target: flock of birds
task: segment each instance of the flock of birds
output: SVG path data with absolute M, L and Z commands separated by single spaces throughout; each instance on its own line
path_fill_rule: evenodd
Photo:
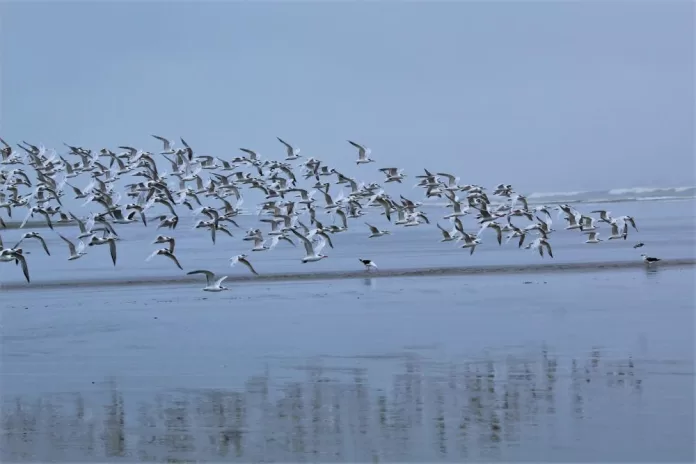
M 298 149 L 279 138 L 285 152 L 284 160 L 264 160 L 256 151 L 241 148 L 242 155 L 228 159 L 199 154 L 182 139 L 179 149 L 172 140 L 153 135 L 163 145 L 160 152 L 150 152 L 128 146 L 119 147 L 120 153 L 104 148 L 97 151 L 67 144 L 64 153 L 23 142 L 17 144 L 20 152 L 0 138 L 0 207 L 11 219 L 13 212 L 23 214 L 22 229 L 31 218 L 43 219 L 52 231 L 54 223 L 75 224 L 78 233 L 70 238 L 55 231 L 69 249 L 68 260 L 77 260 L 86 254 L 87 247 L 108 246 L 112 263 L 116 265 L 119 236 L 114 226 L 139 223 L 148 226 L 148 213 L 157 208 L 161 209 L 156 229 L 176 230 L 182 210 L 187 209 L 196 217 L 203 215 L 205 219 L 196 220 L 194 227 L 210 234 L 213 245 L 220 233 L 232 236 L 229 226 L 238 226 L 234 217 L 240 214 L 246 190 L 259 190 L 266 198 L 258 206 L 259 221 L 270 229 L 252 228 L 242 240 L 253 242 L 252 252 L 272 251 L 281 240 L 294 246 L 301 241 L 306 252 L 301 263 L 315 262 L 328 258 L 322 252 L 326 244 L 333 248 L 331 236 L 346 231 L 353 222 L 374 207 L 394 225 L 408 228 L 431 223 L 431 219 L 420 208 L 424 203 L 403 197 L 394 198 L 385 191 L 386 184 L 401 183 L 407 178 L 402 169 L 390 167 L 378 169 L 385 177 L 382 184 L 360 182 L 315 158 L 303 158 Z M 460 178 L 448 173 L 425 170 L 415 177 L 426 198 L 446 199 L 448 211 L 441 219 L 450 221 L 447 229 L 435 220 L 442 242 L 453 242 L 473 253 L 489 233 L 499 245 L 514 239 L 519 247 L 554 258 L 550 238 L 554 231 L 551 211 L 556 208 L 565 221 L 564 229 L 578 231 L 586 235 L 585 244 L 600 244 L 600 224 L 605 224 L 612 230 L 607 240 L 627 240 L 629 228 L 639 231 L 632 216 L 612 217 L 609 211 L 590 211 L 598 217 L 583 214 L 569 204 L 530 207 L 525 196 L 514 191 L 511 185 L 499 184 L 490 194 L 480 185 L 459 183 Z M 39 232 L 27 232 L 13 247 L 5 248 L 0 235 L 0 262 L 20 265 L 27 283 L 30 279 L 27 255 L 20 246 L 29 239 L 39 240 L 46 254 L 51 253 Z M 146 258 L 165 257 L 183 271 L 175 252 L 175 237 L 157 234 L 152 243 L 167 246 L 155 250 Z M 83 202 L 82 206 L 98 204 L 104 212 L 90 212 L 85 218 L 63 210 L 61 198 L 68 195 Z M 217 276 L 209 270 L 191 270 L 187 274 L 204 274 L 207 283 L 203 290 L 213 292 L 229 290 L 222 285 L 227 276 Z M 356 166 L 374 163 L 369 148 L 352 141 L 347 141 L 357 152 Z M 364 222 L 369 238 L 386 237 L 392 232 Z M 229 258 L 232 266 L 240 263 L 258 275 L 246 253 Z M 370 259 L 358 258 L 368 273 L 378 268 Z M 131 180 L 122 192 L 117 189 L 116 181 L 127 178 Z M 81 176 L 90 178 L 87 185 L 81 188 L 75 185 Z M 325 224 L 319 212 L 327 213 L 333 220 L 331 225 Z M 464 227 L 465 216 L 474 218 L 474 227 Z M 644 262 L 651 264 L 660 260 L 642 254 Z M 313 182 L 310 188 L 300 187 L 300 181 Z M 161 169 L 162 163 L 169 166 L 170 174 Z M 0 228 L 6 226 L 0 214 Z M 313 198 L 317 192 L 324 201 Z M 338 185 L 338 193 L 329 189 Z M 640 241 L 633 248 L 643 247 Z

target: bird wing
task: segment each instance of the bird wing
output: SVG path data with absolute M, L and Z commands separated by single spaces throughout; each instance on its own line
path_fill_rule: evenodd
M 39 235 L 38 234 L 35 238 L 39 240 L 41 243 L 46 253 L 50 256 L 50 252 L 44 239 L 44 238 Z
M 176 257 L 176 256 L 170 253 L 168 253 L 164 255 L 172 260 L 177 266 L 180 270 L 184 270 L 183 269 L 180 263 Z
M 252 264 L 244 258 L 240 258 L 239 261 L 241 263 L 248 267 L 251 272 L 256 275 L 258 275 L 257 270 L 256 272 L 252 265 Z
M 314 254 L 314 250 L 312 242 L 307 238 L 298 232 L 293 228 L 294 229 L 289 229 L 302 240 L 308 256 Z
M 114 266 L 116 265 L 117 255 L 116 245 L 116 241 L 112 239 L 113 240 L 109 240 L 109 243 L 110 253 Z
M 15 259 L 16 259 L 20 262 L 24 276 L 28 283 L 30 283 L 30 278 L 28 268 L 26 261 L 26 259 L 20 254 L 15 254 Z
M 214 281 L 215 277 L 214 273 L 210 271 L 206 270 L 195 270 L 193 271 L 187 272 L 187 275 L 202 274 L 206 276 L 207 285 L 210 286 L 213 281 Z

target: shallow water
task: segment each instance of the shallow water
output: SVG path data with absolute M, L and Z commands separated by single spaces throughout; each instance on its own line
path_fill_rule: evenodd
M 146 292 L 140 287 L 84 287 L 4 294 L 2 320 L 3 461 L 202 460 L 267 461 L 460 461 L 464 459 L 516 461 L 693 461 L 694 412 L 694 266 L 600 272 L 466 277 L 363 279 L 321 282 L 248 283 L 223 294 L 207 294 L 189 286 L 158 286 Z
M 182 216 L 181 225 L 174 231 L 133 224 L 116 227 L 120 237 L 117 265 L 112 266 L 107 246 L 88 247 L 87 255 L 76 261 L 67 261 L 68 248 L 56 234 L 47 229 L 42 230 L 52 255 L 47 257 L 37 240 L 28 240 L 21 245 L 32 254 L 27 257 L 34 289 L 46 284 L 64 284 L 106 281 L 159 281 L 186 276 L 169 260 L 160 256 L 146 263 L 145 258 L 153 251 L 164 246 L 150 244 L 158 233 L 174 236 L 177 240 L 175 252 L 185 270 L 206 269 L 224 275 L 249 277 L 250 272 L 243 266 L 229 267 L 228 259 L 236 254 L 247 253 L 256 269 L 262 275 L 277 274 L 347 272 L 363 270 L 357 257 L 373 259 L 384 273 L 392 269 L 433 269 L 455 267 L 515 266 L 616 262 L 639 262 L 641 252 L 664 259 L 696 259 L 696 229 L 693 200 L 621 203 L 611 205 L 616 215 L 628 214 L 635 217 L 639 231 L 630 230 L 628 240 L 610 240 L 597 244 L 584 244 L 585 236 L 576 230 L 562 230 L 565 224 L 553 214 L 554 228 L 560 229 L 551 235 L 554 258 L 542 258 L 533 250 L 518 249 L 514 242 L 497 245 L 494 231 L 484 231 L 482 242 L 473 255 L 450 242 L 440 243 L 441 235 L 435 224 L 438 220 L 443 227 L 451 228 L 447 221 L 440 218 L 450 210 L 440 207 L 426 208 L 432 224 L 408 228 L 390 225 L 384 217 L 374 214 L 350 221 L 348 231 L 332 235 L 333 249 L 327 245 L 323 252 L 330 258 L 314 263 L 300 263 L 305 251 L 300 243 L 295 248 L 283 241 L 273 251 L 249 252 L 252 244 L 241 239 L 248 228 L 262 226 L 263 231 L 269 229 L 254 216 L 239 216 L 240 230 L 230 226 L 235 238 L 218 233 L 217 244 L 213 245 L 208 232 L 191 229 L 194 219 Z M 0 291 L 26 287 L 20 267 L 0 262 Z M 363 222 L 369 222 L 378 227 L 392 229 L 394 235 L 368 239 L 369 231 Z M 14 245 L 26 230 L 6 230 L 1 233 L 6 246 Z M 582 204 L 577 207 L 584 213 L 597 209 L 605 209 L 607 205 Z M 467 231 L 478 231 L 474 218 L 466 217 L 463 222 Z M 58 228 L 59 232 L 71 238 L 75 236 L 77 227 Z M 611 231 L 601 225 L 600 238 L 606 239 Z M 646 245 L 638 250 L 632 248 L 640 240 Z M 332 224 L 331 215 L 325 215 L 324 224 Z M 190 280 L 205 281 L 200 275 Z

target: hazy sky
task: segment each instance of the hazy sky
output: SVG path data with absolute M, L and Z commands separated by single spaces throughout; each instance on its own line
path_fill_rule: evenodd
M 154 151 L 160 145 L 149 134 L 183 137 L 201 153 L 226 157 L 237 156 L 239 146 L 257 149 L 265 158 L 284 156 L 276 135 L 298 146 L 304 156 L 316 156 L 352 175 L 370 171 L 365 180 L 382 180 L 373 170 L 393 165 L 405 168 L 412 177 L 424 168 L 457 173 L 464 183 L 511 183 L 524 192 L 586 190 L 617 187 L 694 185 L 694 9 L 692 2 L 662 0 L 650 2 L 552 2 L 548 1 L 490 2 L 208 2 L 3 2 L 1 6 L 1 136 L 12 143 L 22 139 L 58 148 L 63 141 L 96 149 L 128 144 Z M 356 155 L 346 138 L 369 145 L 377 164 L 355 168 Z

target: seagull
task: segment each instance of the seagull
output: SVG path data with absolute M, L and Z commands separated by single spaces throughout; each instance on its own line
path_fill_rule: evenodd
M 644 262 L 648 265 L 661 261 L 661 259 L 660 258 L 650 257 L 644 254 L 641 254 L 641 256 Z
M 456 239 L 456 232 L 453 234 L 446 230 L 445 230 L 438 222 L 437 227 L 441 230 L 443 237 L 440 241 L 443 242 L 452 241 Z
M 45 241 L 43 237 L 37 232 L 30 232 L 24 234 L 19 241 L 13 248 L 15 249 L 21 244 L 23 240 L 27 239 L 34 238 L 40 241 L 47 255 L 50 256 L 50 253 Z
M 370 152 L 372 151 L 359 144 L 352 141 L 348 140 L 348 143 L 355 147 L 359 150 L 358 156 L 358 160 L 356 162 L 357 165 L 370 163 L 375 161 L 369 157 Z
M 297 149 L 293 147 L 289 144 L 277 136 L 277 140 L 285 146 L 287 151 L 287 156 L 285 159 L 286 161 L 290 161 L 299 159 L 300 157 L 299 152 L 300 154 L 300 149 Z
M 371 230 L 371 234 L 368 238 L 380 237 L 386 235 L 390 235 L 391 233 L 390 231 L 386 230 L 380 230 L 377 228 L 367 223 L 365 223 L 370 229 Z
M 378 268 L 377 266 L 372 260 L 359 258 L 359 260 L 365 267 L 367 272 L 368 272 L 372 269 L 376 270 Z
M 590 243 L 595 244 L 593 243 L 598 243 L 603 240 L 598 238 L 599 232 L 598 232 L 593 231 L 588 233 L 588 239 L 584 242 L 586 243 Z
M 576 214 L 567 214 L 565 218 L 568 222 L 568 226 L 565 228 L 566 230 L 581 229 L 583 227 L 581 223 L 578 223 L 578 218 Z
M 529 248 L 538 249 L 540 256 L 543 257 L 544 255 L 544 247 L 545 247 L 550 257 L 553 258 L 552 249 L 549 243 L 544 237 L 539 237 L 533 241 L 528 247 Z
M 637 227 L 636 227 L 634 218 L 630 216 L 623 216 L 619 219 L 621 219 L 625 222 L 623 223 L 630 223 L 633 228 L 637 231 L 638 231 Z
M 67 260 L 75 260 L 80 258 L 86 254 L 85 249 L 85 243 L 80 239 L 77 248 L 75 246 L 71 241 L 62 235 L 58 234 L 61 239 L 66 242 L 69 248 L 70 254 Z
M 495 222 L 489 222 L 484 225 L 481 228 L 476 237 L 480 237 L 484 230 L 488 228 L 491 228 L 495 230 L 497 235 L 497 240 L 500 246 L 502 243 L 502 230 L 500 226 L 500 225 Z
M 635 249 L 640 248 L 644 246 L 644 243 L 643 242 L 639 242 L 632 247 Z
M 175 239 L 172 237 L 160 235 L 158 235 L 155 239 L 155 241 L 151 243 L 153 244 L 157 244 L 168 243 L 169 245 L 169 252 L 173 253 L 174 252 L 175 244 Z
M 599 213 L 600 217 L 599 221 L 601 222 L 605 222 L 609 224 L 613 221 L 612 217 L 610 216 L 611 212 L 604 210 L 593 210 L 595 211 L 591 211 L 591 213 Z
M 248 255 L 244 254 L 241 254 L 230 258 L 230 265 L 231 267 L 235 265 L 237 262 L 241 263 L 247 267 L 253 274 L 258 275 L 258 274 L 253 267 L 250 262 L 246 259 Z
M 224 276 L 217 278 L 213 272 L 206 270 L 195 270 L 187 273 L 187 275 L 202 274 L 206 275 L 206 279 L 207 285 L 201 290 L 211 292 L 218 292 L 226 290 L 230 289 L 221 285 L 224 280 L 228 278 L 228 276 Z
M 116 264 L 117 256 L 116 243 L 116 239 L 112 236 L 101 238 L 94 236 L 92 236 L 91 240 L 88 245 L 89 246 L 101 245 L 108 244 L 110 249 L 110 253 L 114 267 Z
M 165 256 L 173 261 L 179 269 L 184 270 L 176 257 L 171 250 L 167 248 L 163 248 L 155 251 L 146 258 L 146 261 L 149 261 L 156 256 L 159 255 Z
M 4 249 L 0 251 L 0 262 L 9 262 L 14 261 L 21 264 L 23 273 L 27 282 L 30 283 L 30 278 L 26 260 L 21 249 Z
M 325 255 L 321 255 L 321 251 L 324 247 L 326 243 L 326 239 L 320 238 L 319 242 L 315 245 L 307 238 L 296 230 L 295 228 L 289 229 L 302 240 L 304 244 L 307 254 L 302 260 L 303 263 L 319 261 L 329 256 Z
M 619 233 L 619 229 L 618 222 L 617 224 L 614 220 L 611 224 L 612 230 L 611 235 L 608 240 L 619 239 L 623 239 L 625 240 L 627 236 L 627 224 L 624 224 L 623 231 Z
M 481 244 L 480 240 L 477 236 L 470 234 L 464 233 L 457 241 L 463 241 L 466 243 L 460 247 L 463 248 L 470 248 L 470 255 L 474 255 L 473 254 L 477 245 Z

